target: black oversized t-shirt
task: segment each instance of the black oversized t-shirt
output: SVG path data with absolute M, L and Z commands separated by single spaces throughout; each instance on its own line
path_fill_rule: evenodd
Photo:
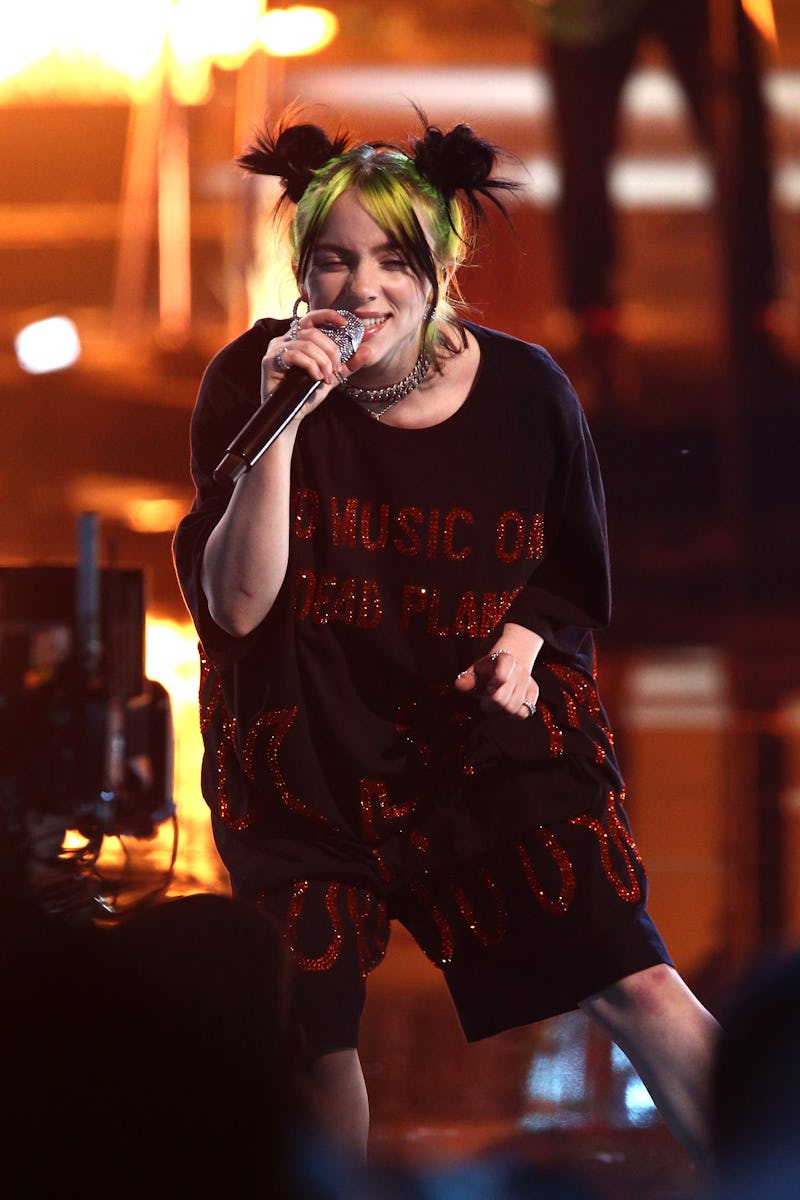
M 177 529 L 174 548 L 178 576 L 201 642 L 201 719 L 205 748 L 202 791 L 223 825 L 258 849 L 274 883 L 301 878 L 366 879 L 392 887 L 433 865 L 475 855 L 533 826 L 605 807 L 608 791 L 620 786 L 609 729 L 595 686 L 593 629 L 608 622 L 610 601 L 604 503 L 597 462 L 582 410 L 567 378 L 543 349 L 471 324 L 480 349 L 479 371 L 464 403 L 448 420 L 426 429 L 401 429 L 376 421 L 337 390 L 301 423 L 293 453 L 290 554 L 285 582 L 266 620 L 246 638 L 232 638 L 213 624 L 202 592 L 199 571 L 206 540 L 229 498 L 210 478 L 227 445 L 259 403 L 260 364 L 268 343 L 287 323 L 263 320 L 216 355 L 204 376 L 192 424 L 192 469 L 197 491 L 194 507 Z M 504 620 L 538 631 L 545 643 L 533 671 L 541 692 L 534 718 L 484 713 L 477 700 L 454 690 L 455 677 L 496 643 Z

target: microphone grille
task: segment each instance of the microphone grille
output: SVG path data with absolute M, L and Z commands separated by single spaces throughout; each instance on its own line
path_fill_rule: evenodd
M 320 325 L 324 333 L 331 338 L 338 347 L 342 363 L 346 363 L 353 355 L 359 347 L 364 333 L 364 327 L 361 320 L 347 310 L 336 310 L 340 315 L 346 319 L 346 326 Z

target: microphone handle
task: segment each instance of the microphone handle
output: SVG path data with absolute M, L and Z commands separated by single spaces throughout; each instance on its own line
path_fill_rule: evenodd
M 261 456 L 273 443 L 321 385 L 321 381 L 312 379 L 305 371 L 298 367 L 293 367 L 287 373 L 274 393 L 255 412 L 229 446 L 223 458 L 213 472 L 213 480 L 218 483 L 228 483 L 232 488 L 242 475 L 251 469 Z

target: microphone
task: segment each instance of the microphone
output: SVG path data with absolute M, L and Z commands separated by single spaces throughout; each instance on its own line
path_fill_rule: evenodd
M 232 487 L 244 473 L 250 470 L 322 384 L 321 380 L 314 380 L 301 367 L 291 367 L 272 394 L 256 411 L 229 445 L 222 459 L 213 472 L 215 482 L 228 484 Z M 345 310 L 336 310 L 347 320 L 345 327 L 326 324 L 318 326 L 338 347 L 342 363 L 346 363 L 358 349 L 364 334 L 363 324 L 355 315 Z

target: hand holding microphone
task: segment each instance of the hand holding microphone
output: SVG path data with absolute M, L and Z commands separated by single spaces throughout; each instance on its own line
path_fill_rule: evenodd
M 243 474 L 248 472 L 323 384 L 323 379 L 314 379 L 303 367 L 289 367 L 278 386 L 253 415 L 230 444 L 213 474 L 215 481 L 233 486 Z M 325 323 L 317 327 L 337 346 L 342 364 L 347 363 L 359 347 L 364 333 L 363 323 L 354 315 L 344 310 L 336 310 L 344 320 L 344 324 Z M 281 359 L 282 350 L 276 358 Z

